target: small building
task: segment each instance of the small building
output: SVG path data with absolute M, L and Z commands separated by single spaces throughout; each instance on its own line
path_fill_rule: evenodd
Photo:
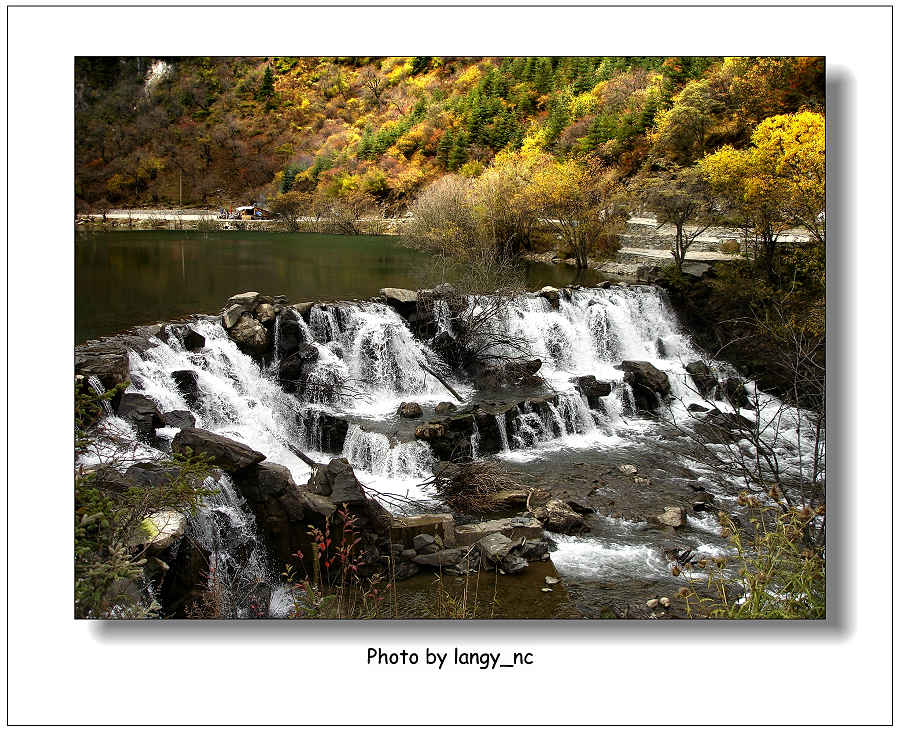
M 235 208 L 235 213 L 241 220 L 258 220 L 271 219 L 273 216 L 271 212 L 258 206 L 252 205 L 248 206 L 243 206 Z

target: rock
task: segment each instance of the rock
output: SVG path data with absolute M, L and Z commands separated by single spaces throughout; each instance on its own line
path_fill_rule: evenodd
M 542 592 L 547 593 L 552 593 L 553 590 L 551 588 L 547 587 L 543 587 L 539 590 Z
M 319 352 L 315 345 L 307 344 L 299 347 L 297 351 L 281 359 L 278 374 L 280 384 L 286 392 L 303 391 L 308 377 L 313 370 L 319 358 Z
M 626 475 L 633 475 L 637 474 L 638 470 L 636 466 L 629 464 L 623 464 L 618 466 L 619 471 Z
M 664 608 L 668 609 L 670 607 L 671 603 L 670 599 L 667 597 L 661 597 L 659 600 L 659 605 Z
M 258 292 L 247 292 L 245 293 L 237 294 L 229 298 L 228 304 L 232 305 L 237 304 L 242 305 L 248 309 L 251 309 L 255 303 L 256 303 L 260 296 Z
M 308 534 L 309 524 L 321 526 L 322 522 L 307 515 L 307 503 L 302 498 L 302 492 L 294 482 L 289 469 L 281 465 L 268 462 L 262 462 L 244 470 L 234 478 L 235 486 L 246 500 L 256 518 L 258 527 L 265 537 L 268 546 L 275 556 L 279 565 L 294 563 L 293 555 L 298 549 L 307 552 L 311 539 Z M 331 513 L 335 509 L 331 503 Z
M 179 470 L 171 465 L 163 465 L 156 462 L 140 462 L 130 465 L 124 474 L 131 486 L 145 487 L 161 487 L 165 486 L 178 476 Z
M 481 538 L 477 543 L 482 555 L 486 557 L 491 563 L 498 564 L 505 559 L 512 549 L 514 545 L 513 541 L 500 532 L 490 534 Z
M 117 411 L 118 415 L 133 424 L 136 430 L 141 436 L 150 437 L 154 436 L 156 428 L 164 427 L 166 425 L 161 414 L 152 400 L 145 396 L 134 393 L 124 393 L 120 400 Z
M 130 545 L 146 545 L 149 552 L 154 553 L 161 553 L 170 547 L 184 535 L 187 522 L 185 516 L 179 512 L 167 510 L 152 513 L 141 522 L 139 530 L 140 535 L 135 536 Z
M 419 573 L 421 570 L 419 566 L 411 561 L 403 561 L 405 562 L 400 562 L 395 565 L 393 578 L 398 581 L 406 580 Z
M 697 387 L 697 391 L 701 398 L 709 398 L 713 397 L 718 383 L 717 379 L 707 364 L 702 361 L 697 360 L 689 363 L 685 366 L 685 370 L 690 375 Z
M 421 551 L 425 548 L 434 544 L 435 540 L 433 536 L 426 534 L 419 534 L 413 537 L 413 548 L 417 551 Z
M 444 546 L 454 546 L 456 541 L 455 532 L 455 523 L 452 515 L 448 513 L 440 514 L 422 514 L 414 516 L 397 516 L 392 519 L 390 529 L 391 541 L 399 543 L 405 546 L 412 546 L 415 535 L 424 534 L 439 538 Z
M 312 309 L 316 303 L 312 302 L 303 302 L 301 303 L 296 303 L 291 306 L 304 320 L 308 321 L 309 315 Z
M 268 330 L 254 318 L 247 314 L 242 314 L 234 326 L 229 329 L 229 337 L 243 350 L 258 355 L 265 353 L 271 346 L 271 336 Z
M 633 361 L 625 360 L 617 368 L 624 371 L 624 381 L 631 386 L 637 408 L 643 411 L 652 411 L 658 408 L 660 399 L 669 395 L 671 388 L 667 375 L 648 362 L 644 361 Z
M 659 600 L 655 598 L 652 598 L 646 602 L 646 605 L 648 609 L 656 609 L 659 604 Z
M 695 262 L 687 261 L 683 263 L 681 268 L 682 274 L 696 278 L 701 278 L 707 274 L 711 268 L 711 264 L 704 262 Z
M 344 418 L 314 408 L 310 408 L 296 414 L 296 422 L 302 425 L 309 439 L 315 444 L 318 451 L 341 453 L 349 430 L 349 422 Z M 320 438 L 316 438 L 317 432 Z
M 226 308 L 223 313 L 222 319 L 224 328 L 227 330 L 233 327 L 239 320 L 246 311 L 245 307 L 237 303 Z
M 266 303 L 260 303 L 255 307 L 254 312 L 255 319 L 264 325 L 275 322 L 275 310 L 273 305 Z
M 545 538 L 525 540 L 516 544 L 513 551 L 524 558 L 529 561 L 537 561 L 548 560 L 550 557 L 550 542 Z
M 295 312 L 289 310 L 281 314 L 277 330 L 278 332 L 278 337 L 276 345 L 279 356 L 282 360 L 296 353 L 305 342 L 305 335 L 298 316 Z
M 422 416 L 422 408 L 418 403 L 412 402 L 404 402 L 400 404 L 397 413 L 401 416 L 407 418 L 418 418 Z
M 546 584 L 551 585 L 551 586 L 560 583 L 561 579 L 557 577 L 549 576 L 545 576 L 544 580 Z
M 171 376 L 175 382 L 178 390 L 190 407 L 198 404 L 200 392 L 197 373 L 192 370 L 178 370 L 172 372 Z
M 169 563 L 170 569 L 165 574 L 159 593 L 164 615 L 184 619 L 195 603 L 199 603 L 207 589 L 207 578 L 210 570 L 208 553 L 197 542 L 190 540 L 181 540 L 175 558 Z
M 470 545 L 479 541 L 482 537 L 498 532 L 515 541 L 519 541 L 523 539 L 540 539 L 543 535 L 543 527 L 534 517 L 521 516 L 504 518 L 455 527 L 455 540 L 458 545 Z
M 193 351 L 197 351 L 205 347 L 205 337 L 189 326 L 186 326 L 182 333 L 182 340 L 186 349 Z
M 434 407 L 435 414 L 441 415 L 456 411 L 456 407 L 453 403 L 444 401 L 445 402 L 440 402 Z
M 167 426 L 178 428 L 178 429 L 194 427 L 196 423 L 195 417 L 190 411 L 182 410 L 173 410 L 162 414 L 163 420 Z
M 128 381 L 129 373 L 129 360 L 126 348 L 122 343 L 112 339 L 107 339 L 99 341 L 92 341 L 75 347 L 75 373 L 85 377 L 96 376 L 105 390 L 111 390 L 117 385 Z
M 752 404 L 748 396 L 744 382 L 740 378 L 734 377 L 728 377 L 725 382 L 725 394 L 728 401 L 736 408 L 743 408 L 752 409 Z
M 664 527 L 681 528 L 686 524 L 686 512 L 684 508 L 675 506 L 667 506 L 662 514 L 652 517 L 652 521 Z
M 576 387 L 588 401 L 590 408 L 597 409 L 600 407 L 600 398 L 607 396 L 612 392 L 612 383 L 598 381 L 594 375 L 584 375 L 571 378 L 572 382 L 575 383 Z
M 535 376 L 542 366 L 542 362 L 539 358 L 530 360 L 513 361 L 500 365 L 481 367 L 475 379 L 475 384 L 477 388 L 485 390 L 497 390 L 506 385 L 511 385 L 530 380 Z
M 352 505 L 364 503 L 368 500 L 362 486 L 356 478 L 352 467 L 346 458 L 334 458 L 326 465 L 318 465 L 310 477 L 307 486 L 311 493 L 326 496 L 337 505 L 345 504 Z
M 413 559 L 414 563 L 421 566 L 440 567 L 445 567 L 454 565 L 460 562 L 463 556 L 463 551 L 459 548 L 450 548 L 425 555 L 418 555 Z
M 599 287 L 597 288 L 608 289 L 613 286 L 612 282 L 608 280 L 602 280 L 597 286 Z
M 510 554 L 505 556 L 500 563 L 500 569 L 507 574 L 512 575 L 520 573 L 528 567 L 528 562 L 520 556 L 514 554 Z
M 398 311 L 401 315 L 409 315 L 416 311 L 418 300 L 418 292 L 412 290 L 397 288 L 383 288 L 378 291 L 385 299 L 386 303 Z
M 544 286 L 538 293 L 539 296 L 549 301 L 553 308 L 558 309 L 560 300 L 560 293 L 557 288 L 550 286 Z
M 709 409 L 703 406 L 698 404 L 692 403 L 687 408 L 688 411 L 692 413 L 705 413 L 709 411 Z
M 534 517 L 544 525 L 550 531 L 572 535 L 579 534 L 590 530 L 586 521 L 565 503 L 558 499 L 553 499 L 543 506 L 533 511 Z
M 415 549 L 409 548 L 411 549 L 405 549 L 399 552 L 399 556 L 404 559 L 410 560 L 415 557 L 416 553 Z
M 695 431 L 708 443 L 714 443 L 725 444 L 738 441 L 744 436 L 755 434 L 757 430 L 757 425 L 749 419 L 737 413 L 723 413 L 715 409 L 705 415 L 700 423 L 694 425 Z
M 442 423 L 431 423 L 421 424 L 416 427 L 415 434 L 416 438 L 428 441 L 440 439 L 446 435 L 446 429 Z
M 187 428 L 180 431 L 172 441 L 172 451 L 176 453 L 183 453 L 190 448 L 194 454 L 205 454 L 212 458 L 213 464 L 230 473 L 234 473 L 265 460 L 265 455 L 244 444 L 220 435 L 205 430 L 194 428 Z
M 425 555 L 437 552 L 443 549 L 436 543 L 432 543 L 422 547 L 417 553 L 419 555 Z
M 594 513 L 594 508 L 576 498 L 570 498 L 565 499 L 566 504 L 577 513 L 584 515 L 589 515 Z

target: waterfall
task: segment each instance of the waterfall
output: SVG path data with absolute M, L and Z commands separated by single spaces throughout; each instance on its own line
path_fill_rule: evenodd
M 97 375 L 91 375 L 86 379 L 90 387 L 98 396 L 102 397 L 106 391 Z M 108 400 L 101 398 L 100 400 L 104 413 L 108 416 L 112 416 L 112 407 Z
M 501 446 L 503 452 L 510 452 L 509 441 L 507 431 L 505 415 L 503 414 L 496 414 L 495 418 L 497 422 L 498 430 L 500 437 Z M 473 448 L 473 457 L 475 456 Z

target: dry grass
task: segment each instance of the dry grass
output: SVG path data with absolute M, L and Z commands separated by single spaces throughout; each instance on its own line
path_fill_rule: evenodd
M 446 463 L 427 484 L 433 485 L 436 496 L 454 510 L 470 513 L 488 512 L 496 509 L 508 501 L 511 493 L 528 494 L 529 489 L 520 479 L 521 475 L 511 471 L 498 462 L 490 460 L 480 460 L 474 462 L 458 464 Z

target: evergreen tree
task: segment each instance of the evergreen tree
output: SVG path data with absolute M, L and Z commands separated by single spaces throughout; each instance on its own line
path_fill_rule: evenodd
M 443 168 L 447 169 L 449 164 L 448 162 L 450 153 L 454 143 L 454 137 L 452 131 L 448 130 L 442 136 L 437 145 L 435 159 Z
M 257 94 L 257 100 L 267 102 L 267 106 L 273 98 L 275 93 L 274 84 L 274 76 L 270 65 L 267 65 L 265 70 L 264 75 Z
M 553 86 L 553 69 L 549 58 L 545 57 L 540 59 L 535 72 L 534 85 L 539 94 L 546 94 L 550 92 Z
M 468 159 L 468 142 L 465 133 L 460 132 L 456 137 L 454 141 L 448 157 L 448 169 L 452 171 L 458 170 Z

